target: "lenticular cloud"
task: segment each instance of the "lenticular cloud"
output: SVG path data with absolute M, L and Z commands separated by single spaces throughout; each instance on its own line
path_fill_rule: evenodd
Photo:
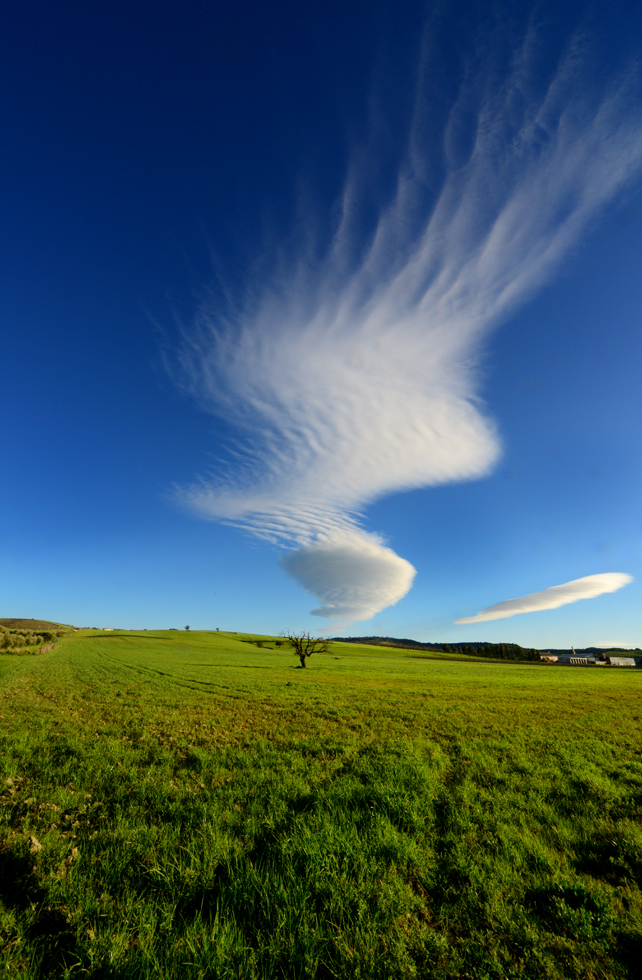
M 474 616 L 457 620 L 455 624 L 468 624 L 508 618 L 518 614 L 558 608 L 582 599 L 593 598 L 606 593 L 613 593 L 632 581 L 632 576 L 624 573 L 606 573 L 585 577 L 514 599 L 504 601 L 486 609 Z
M 335 621 L 368 620 L 383 608 L 394 604 L 410 590 L 415 573 L 413 566 L 371 535 L 349 533 L 328 539 L 323 539 L 288 553 L 281 560 L 281 566 L 307 590 L 322 601 L 324 605 L 312 611 L 312 615 L 330 618 Z
M 321 601 L 314 615 L 336 619 L 365 619 L 400 599 L 411 586 L 414 569 L 359 525 L 364 507 L 381 496 L 402 490 L 482 477 L 490 471 L 500 452 L 498 437 L 477 396 L 476 364 L 482 342 L 492 328 L 548 278 L 590 221 L 630 180 L 642 163 L 642 127 L 632 74 L 621 77 L 603 91 L 595 92 L 579 40 L 572 40 L 553 74 L 545 79 L 536 61 L 537 39 L 531 33 L 503 67 L 489 55 L 488 71 L 470 67 L 446 111 L 434 94 L 428 39 L 418 76 L 415 108 L 392 188 L 374 201 L 370 190 L 376 181 L 376 139 L 353 155 L 330 240 L 322 223 L 301 215 L 301 232 L 290 251 L 272 242 L 273 263 L 259 263 L 245 294 L 222 305 L 205 303 L 185 336 L 180 356 L 183 384 L 209 409 L 237 428 L 236 450 L 220 473 L 181 491 L 182 502 L 203 516 L 236 524 L 261 537 L 296 549 L 283 558 L 283 567 Z M 363 215 L 376 215 L 369 226 Z

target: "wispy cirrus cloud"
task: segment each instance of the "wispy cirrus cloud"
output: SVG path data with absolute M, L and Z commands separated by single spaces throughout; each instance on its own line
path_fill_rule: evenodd
M 603 594 L 614 592 L 633 581 L 632 576 L 624 573 L 605 573 L 583 577 L 560 585 L 547 588 L 541 591 L 517 598 L 501 602 L 482 611 L 474 616 L 456 620 L 455 624 L 464 624 L 477 623 L 507 618 L 520 614 L 552 609 L 584 599 L 594 598 Z
M 482 343 L 494 326 L 549 278 L 588 225 L 638 171 L 642 162 L 642 118 L 636 103 L 638 79 L 633 69 L 596 89 L 582 34 L 571 39 L 553 72 L 544 78 L 538 59 L 538 34 L 533 28 L 503 64 L 492 53 L 463 71 L 463 80 L 435 134 L 430 89 L 431 56 L 429 31 L 417 75 L 416 102 L 392 191 L 375 207 L 376 217 L 369 227 L 362 216 L 373 211 L 370 189 L 377 141 L 353 154 L 329 247 L 321 250 L 322 229 L 305 228 L 290 251 L 272 242 L 277 261 L 262 267 L 243 295 L 201 307 L 180 351 L 183 384 L 209 409 L 237 428 L 239 445 L 222 472 L 180 490 L 180 501 L 204 517 L 236 524 L 259 536 L 297 549 L 283 559 L 283 566 L 322 601 L 317 616 L 365 619 L 403 596 L 412 583 L 411 566 L 361 527 L 363 510 L 371 501 L 397 491 L 477 478 L 490 472 L 500 453 L 500 439 L 478 396 L 478 360 Z

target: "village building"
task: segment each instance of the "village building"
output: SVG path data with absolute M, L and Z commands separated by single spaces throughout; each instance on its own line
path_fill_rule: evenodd
M 573 646 L 571 652 L 553 655 L 548 652 L 540 653 L 540 660 L 545 663 L 576 666 L 595 666 L 638 667 L 642 667 L 642 657 L 624 656 L 619 655 L 613 656 L 601 654 L 585 653 L 578 653 Z
M 594 665 L 601 663 L 595 655 L 591 654 L 576 653 L 573 646 L 570 654 L 560 654 L 557 658 L 557 663 L 569 665 L 581 665 L 583 666 Z

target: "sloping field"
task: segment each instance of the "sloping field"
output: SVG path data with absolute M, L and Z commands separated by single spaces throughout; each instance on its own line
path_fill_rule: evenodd
M 506 979 L 633 978 L 642 976 L 642 672 L 416 659 L 404 651 L 337 643 L 302 670 L 291 653 L 268 638 L 216 633 L 150 632 L 79 633 L 63 639 L 55 651 L 32 658 L 0 657 L 0 719 L 3 821 L 0 855 L 0 940 L 6 977 L 177 978 L 372 978 Z
M 45 629 L 49 630 L 64 629 L 71 629 L 71 627 L 65 625 L 42 620 L 26 619 L 0 618 L 0 625 L 4 626 L 10 629 L 23 629 L 38 630 Z

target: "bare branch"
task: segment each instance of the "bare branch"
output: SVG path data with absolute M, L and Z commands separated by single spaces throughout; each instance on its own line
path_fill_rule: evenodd
M 293 649 L 294 654 L 299 657 L 302 667 L 306 668 L 306 659 L 315 653 L 324 653 L 328 651 L 330 640 L 325 638 L 314 637 L 308 632 L 297 634 L 287 631 L 283 631 L 281 635 L 285 637 Z

